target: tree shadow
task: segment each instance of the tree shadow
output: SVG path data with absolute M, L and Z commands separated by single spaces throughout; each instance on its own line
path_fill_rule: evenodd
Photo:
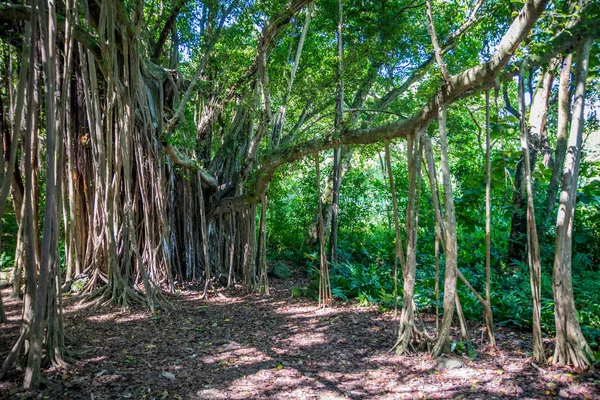
M 142 398 L 146 399 L 177 398 L 185 399 L 342 398 L 360 399 L 399 398 L 505 398 L 519 397 L 544 398 L 557 393 L 570 382 L 551 384 L 528 364 L 527 355 L 520 349 L 480 355 L 481 360 L 473 362 L 464 357 L 465 368 L 453 371 L 436 371 L 436 362 L 424 354 L 401 356 L 388 353 L 395 341 L 394 324 L 389 313 L 381 313 L 375 307 L 364 308 L 338 303 L 332 308 L 318 310 L 314 301 L 290 297 L 288 288 L 275 281 L 271 296 L 267 297 L 236 290 L 224 291 L 207 300 L 201 300 L 196 292 L 185 293 L 175 300 L 176 310 L 167 314 L 135 310 L 124 312 L 108 307 L 95 310 L 73 307 L 74 299 L 67 300 L 65 318 L 67 330 L 79 339 L 70 349 L 79 361 L 68 371 L 46 371 L 54 384 L 41 393 L 52 398 L 93 399 Z

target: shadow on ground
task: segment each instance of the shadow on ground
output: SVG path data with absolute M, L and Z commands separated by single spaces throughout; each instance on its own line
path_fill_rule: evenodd
M 267 297 L 236 290 L 223 291 L 207 300 L 201 300 L 197 291 L 184 292 L 172 301 L 177 309 L 169 314 L 140 311 L 123 312 L 108 308 L 93 310 L 78 308 L 74 299 L 66 301 L 65 320 L 66 330 L 78 339 L 69 349 L 77 362 L 70 370 L 46 370 L 50 383 L 38 393 L 18 392 L 18 386 L 22 378 L 20 371 L 13 372 L 6 382 L 0 382 L 0 397 L 38 397 L 56 399 L 267 399 L 342 399 L 455 398 L 553 398 L 559 395 L 576 398 L 600 398 L 595 371 L 577 376 L 558 370 L 551 371 L 532 367 L 528 358 L 529 335 L 509 330 L 499 331 L 500 350 L 490 349 L 481 352 L 475 362 L 463 356 L 464 368 L 451 371 L 437 371 L 435 362 L 426 355 L 398 356 L 388 353 L 394 342 L 394 325 L 391 314 L 340 303 L 325 310 L 318 310 L 314 301 L 290 297 L 288 286 L 276 281 L 271 294 Z M 17 336 L 20 302 L 5 300 L 9 323 L 0 325 L 0 359 L 4 357 Z

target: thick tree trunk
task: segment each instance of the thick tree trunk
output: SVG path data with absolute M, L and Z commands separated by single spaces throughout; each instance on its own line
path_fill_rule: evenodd
M 588 368 L 594 360 L 593 354 L 582 333 L 577 317 L 573 292 L 571 263 L 572 253 L 572 238 L 579 170 L 581 158 L 582 134 L 584 119 L 585 88 L 589 67 L 589 57 L 591 40 L 587 39 L 577 50 L 577 62 L 575 84 L 575 97 L 567 150 L 566 152 L 556 229 L 556 244 L 554 264 L 553 283 L 556 330 L 556 346 L 553 359 L 554 364 L 571 364 L 579 368 Z

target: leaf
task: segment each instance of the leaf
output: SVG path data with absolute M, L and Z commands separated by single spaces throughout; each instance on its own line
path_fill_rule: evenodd
M 278 370 L 282 370 L 283 369 L 283 365 L 281 364 L 280 363 L 277 367 Z

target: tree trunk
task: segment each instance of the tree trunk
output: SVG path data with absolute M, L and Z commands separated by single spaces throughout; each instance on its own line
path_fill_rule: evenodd
M 554 77 L 553 73 L 554 61 L 546 69 L 540 71 L 536 88 L 532 96 L 532 100 L 529 112 L 529 122 L 526 137 L 530 148 L 529 155 L 529 164 L 533 172 L 536 164 L 538 151 L 542 151 L 545 165 L 550 165 L 549 147 L 546 130 L 546 122 L 549 104 L 549 99 Z M 527 195 L 527 181 L 524 160 L 522 156 L 517 165 L 515 176 L 515 184 L 513 196 L 513 213 L 511 219 L 511 228 L 508 251 L 508 261 L 516 260 L 521 261 L 526 260 L 527 250 Z M 519 118 L 523 118 L 520 113 L 515 113 Z
M 552 168 L 552 173 L 549 184 L 546 202 L 546 223 L 549 224 L 552 218 L 555 207 L 556 199 L 560 183 L 561 174 L 563 167 L 567 146 L 568 126 L 570 110 L 569 85 L 571 74 L 572 53 L 568 53 L 564 58 L 562 64 L 558 94 L 558 115 L 555 159 Z
M 407 141 L 407 154 L 409 178 L 408 197 L 406 216 L 406 230 L 407 234 L 406 257 L 406 261 L 403 265 L 403 305 L 398 328 L 398 337 L 394 346 L 397 354 L 402 354 L 408 351 L 409 348 L 423 333 L 416 330 L 414 322 L 415 315 L 418 311 L 414 299 L 414 290 L 416 275 L 416 260 L 417 246 L 418 218 L 420 190 L 421 141 L 423 132 L 419 132 L 415 137 L 409 137 Z M 396 229 L 397 238 L 399 238 L 399 230 Z M 397 217 L 397 210 L 395 206 L 395 217 Z M 388 166 L 391 172 L 391 165 Z M 399 248 L 398 243 L 396 248 Z
M 486 211 L 486 224 L 485 229 L 486 245 L 485 268 L 485 284 L 486 296 L 485 300 L 487 305 L 485 308 L 485 320 L 487 333 L 490 344 L 495 347 L 496 343 L 494 333 L 493 316 L 491 310 L 491 289 L 490 285 L 491 269 L 491 163 L 490 114 L 490 96 L 489 89 L 486 93 L 486 153 L 485 157 L 486 161 L 486 193 L 485 197 Z
M 588 368 L 595 359 L 582 333 L 577 317 L 573 293 L 571 264 L 572 252 L 572 238 L 579 170 L 581 158 L 582 134 L 584 119 L 585 86 L 589 68 L 589 58 L 591 39 L 587 39 L 577 50 L 577 62 L 575 84 L 575 97 L 567 150 L 566 152 L 556 229 L 556 242 L 553 279 L 554 302 L 556 329 L 556 346 L 553 359 L 553 363 L 562 365 L 571 364 L 579 368 Z
M 341 176 L 341 164 L 342 160 L 341 153 L 341 147 L 334 149 L 333 169 L 332 173 L 333 179 L 333 190 L 331 207 L 332 207 L 331 227 L 329 248 L 330 260 L 334 264 L 338 262 L 337 251 L 337 244 L 339 205 L 339 196 Z M 343 1 L 338 0 L 338 15 L 337 38 L 338 59 L 337 72 L 337 80 L 338 84 L 336 102 L 336 112 L 334 126 L 335 131 L 341 133 L 343 126 L 344 100 L 343 63 Z
M 398 265 L 399 261 L 403 272 L 405 268 L 404 252 L 400 232 L 397 198 L 395 186 L 389 146 L 389 142 L 385 142 L 385 160 L 388 173 L 388 176 L 390 191 L 392 198 L 393 218 L 394 222 L 395 244 L 393 275 L 394 283 L 394 317 L 397 317 L 398 295 Z
M 59 267 L 58 246 L 58 229 L 59 231 L 58 210 L 60 183 L 57 174 L 62 163 L 61 157 L 62 135 L 57 130 L 55 115 L 56 110 L 55 83 L 56 64 L 54 49 L 56 16 L 54 6 L 51 2 L 46 10 L 45 1 L 39 0 L 39 20 L 41 36 L 43 45 L 41 56 L 45 86 L 46 130 L 47 155 L 46 160 L 46 202 L 44 216 L 44 226 L 37 292 L 30 334 L 28 358 L 24 380 L 24 387 L 35 389 L 39 386 L 41 375 L 40 371 L 43 346 L 44 342 L 50 343 L 46 338 L 52 337 L 56 314 L 53 312 L 56 295 L 50 286 L 54 283 L 53 275 Z M 47 329 L 45 333 L 43 328 L 46 323 Z
M 448 156 L 446 128 L 446 110 L 442 106 L 439 111 L 440 146 L 441 150 L 441 158 L 445 212 L 445 231 L 443 232 L 445 245 L 445 269 L 444 298 L 443 305 L 444 313 L 438 335 L 437 341 L 432 351 L 433 356 L 438 356 L 449 349 L 450 331 L 454 313 L 457 276 L 457 236 L 455 212 Z
M 527 137 L 527 132 L 525 94 L 524 78 L 520 75 L 519 80 L 519 110 L 521 115 L 520 126 L 520 133 L 525 182 L 527 197 L 527 243 L 528 261 L 530 273 L 530 280 L 532 293 L 533 313 L 532 321 L 533 329 L 533 358 L 537 363 L 545 363 L 544 351 L 541 330 L 541 266 L 540 253 L 535 214 L 532 178 L 532 169 L 530 163 L 530 158 L 529 143 Z
M 318 153 L 314 153 L 315 161 L 316 179 L 318 202 L 318 207 L 319 223 L 318 225 L 320 270 L 319 295 L 319 307 L 325 308 L 329 305 L 331 297 L 331 287 L 329 277 L 329 272 L 325 250 L 325 238 L 322 211 L 320 173 L 320 162 Z
M 2 297 L 0 293 L 0 323 L 7 322 L 7 318 L 5 312 Z
M 269 291 L 268 277 L 267 275 L 268 269 L 266 257 L 266 215 L 268 198 L 266 194 L 262 196 L 261 207 L 261 212 L 258 237 L 258 250 L 256 262 L 260 272 L 259 285 L 259 290 L 268 295 Z

